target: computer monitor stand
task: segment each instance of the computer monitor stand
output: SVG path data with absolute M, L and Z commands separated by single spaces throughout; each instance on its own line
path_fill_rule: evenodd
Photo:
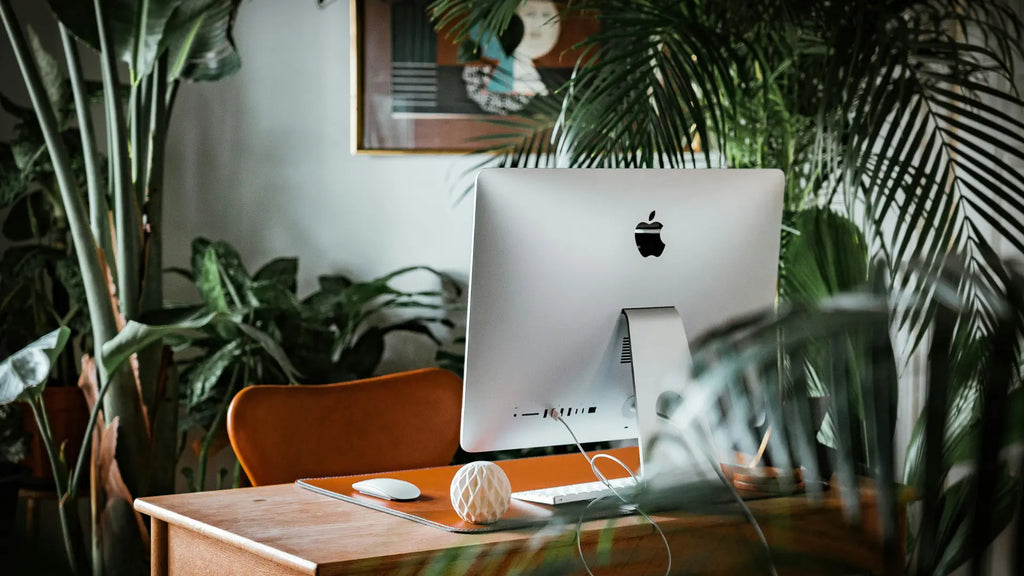
M 642 478 L 645 473 L 645 463 L 653 440 L 658 433 L 659 417 L 657 407 L 667 376 L 672 373 L 687 374 L 690 368 L 691 358 L 683 322 L 675 307 L 652 307 L 648 308 L 627 308 L 622 310 L 631 351 L 631 363 L 635 395 L 638 441 L 641 467 L 640 472 Z

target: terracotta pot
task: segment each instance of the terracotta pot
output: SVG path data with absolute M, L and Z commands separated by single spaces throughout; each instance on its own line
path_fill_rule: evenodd
M 803 473 L 803 468 L 784 469 L 775 467 L 760 466 L 750 467 L 752 459 L 750 455 L 734 452 L 735 463 L 720 462 L 721 468 L 727 480 L 744 493 L 751 495 L 778 495 L 798 492 L 804 490 Z
M 89 413 L 82 391 L 77 386 L 48 386 L 43 393 L 43 397 L 49 422 L 51 427 L 56 451 L 64 443 L 65 460 L 70 468 L 74 466 L 75 461 L 82 446 Z M 29 456 L 21 463 L 30 468 L 30 478 L 49 483 L 54 480 L 50 462 L 40 435 L 31 409 L 26 406 L 22 410 L 25 423 L 25 428 L 31 436 Z

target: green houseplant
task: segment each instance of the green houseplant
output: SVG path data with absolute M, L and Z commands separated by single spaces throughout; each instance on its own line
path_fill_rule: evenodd
M 84 187 L 78 181 L 48 88 L 51 79 L 31 50 L 9 1 L 1 0 L 0 16 L 22 73 L 54 173 L 75 254 L 91 322 L 92 355 L 99 368 L 98 382 L 112 382 L 102 404 L 106 421 L 118 420 L 117 462 L 128 488 L 120 495 L 98 489 L 92 491 L 94 528 L 91 559 L 93 572 L 130 573 L 143 569 L 146 538 L 127 536 L 142 529 L 131 510 L 130 497 L 171 491 L 173 486 L 177 429 L 177 393 L 173 378 L 166 377 L 167 362 L 158 342 L 138 356 L 137 371 L 123 367 L 119 373 L 107 374 L 113 365 L 103 354 L 103 345 L 116 336 L 123 323 L 162 306 L 161 256 L 164 148 L 167 128 L 178 87 L 186 80 L 215 80 L 236 71 L 241 64 L 230 35 L 240 0 L 149 1 L 128 5 L 101 0 L 86 4 L 61 0 L 50 2 L 61 36 L 76 114 L 85 173 Z M 99 150 L 79 50 L 83 43 L 95 50 L 102 77 L 103 108 L 97 115 L 105 126 L 108 173 L 105 180 L 100 173 Z M 119 59 L 128 64 L 127 88 L 122 88 L 117 65 Z M 118 538 L 119 546 L 105 545 L 102 537 Z
M 80 485 L 84 458 L 79 458 L 75 466 L 65 459 L 63 451 L 56 446 L 46 415 L 46 409 L 42 394 L 53 364 L 67 343 L 70 333 L 68 328 L 62 327 L 23 347 L 0 363 L 0 406 L 6 409 L 12 402 L 19 401 L 30 407 L 38 425 L 54 475 L 61 529 L 68 560 L 73 570 L 77 572 L 85 569 L 84 541 L 78 516 L 76 493 Z
M 77 335 L 87 335 L 90 331 L 87 312 L 78 303 L 82 301 L 82 286 L 54 173 L 45 151 L 45 145 L 34 111 L 18 105 L 5 96 L 0 95 L 0 107 L 16 119 L 14 139 L 0 144 L 0 207 L 6 210 L 1 233 L 11 246 L 4 251 L 0 260 L 0 293 L 5 294 L 0 304 L 0 351 L 9 354 L 62 324 L 72 326 Z M 74 105 L 70 100 L 70 84 L 58 75 L 56 62 L 47 54 L 34 34 L 29 34 L 33 51 L 53 79 L 50 84 L 60 114 L 59 123 L 63 139 L 73 146 L 80 141 L 79 131 L 73 126 Z M 70 148 L 76 181 L 84 182 L 85 175 L 80 146 Z M 70 357 L 60 368 L 59 380 L 74 383 L 77 372 Z
M 1022 278 L 1010 268 L 1003 269 L 1011 279 L 1000 292 L 982 295 L 997 311 L 997 339 L 969 343 L 954 341 L 956 318 L 968 303 L 954 290 L 964 272 L 950 265 L 934 283 L 939 289 L 928 358 L 925 410 L 909 454 L 909 481 L 915 491 L 904 535 L 897 520 L 901 501 L 891 428 L 896 416 L 897 365 L 889 338 L 892 301 L 907 297 L 879 286 L 829 297 L 812 304 L 785 304 L 771 314 L 726 327 L 706 340 L 696 353 L 694 375 L 673 411 L 669 439 L 705 454 L 714 454 L 713 446 L 756 446 L 761 437 L 743 423 L 763 416 L 773 432 L 767 450 L 776 466 L 803 465 L 805 478 L 822 477 L 809 401 L 814 396 L 813 371 L 806 369 L 805 357 L 817 356 L 828 371 L 823 376 L 831 396 L 829 414 L 835 421 L 834 488 L 841 492 L 846 520 L 853 525 L 869 520 L 859 517 L 858 475 L 873 479 L 879 516 L 873 519 L 884 538 L 885 563 L 893 573 L 946 574 L 970 560 L 975 571 L 982 568 L 989 543 L 1018 513 L 1024 486 L 1006 447 L 1021 446 L 1022 395 L 1020 367 L 1021 347 L 1011 335 L 1020 329 Z M 655 492 L 646 503 L 654 505 L 659 497 L 684 506 L 699 506 L 679 494 Z M 1012 569 L 1021 558 L 994 556 L 993 560 Z M 785 553 L 786 543 L 773 543 L 777 549 L 768 551 L 769 566 L 774 553 Z M 901 557 L 899 543 L 906 539 L 906 557 Z M 948 433 L 960 438 L 951 443 Z
M 581 1 L 569 3 L 565 9 L 600 19 L 601 31 L 583 42 L 589 61 L 549 97 L 536 96 L 519 117 L 500 120 L 506 134 L 480 143 L 497 156 L 482 163 L 524 167 L 777 167 L 787 175 L 780 296 L 793 303 L 813 301 L 870 281 L 891 283 L 900 298 L 887 302 L 885 325 L 911 342 L 899 356 L 918 348 L 932 351 L 938 379 L 940 359 L 954 358 L 951 376 L 931 385 L 933 414 L 917 422 L 903 479 L 928 492 L 929 518 L 958 519 L 974 514 L 964 499 L 966 485 L 999 477 L 982 468 L 967 484 L 944 484 L 954 463 L 981 454 L 971 423 L 980 410 L 976 400 L 1001 329 L 1014 329 L 1013 340 L 1024 334 L 992 295 L 1012 293 L 1011 272 L 1001 263 L 996 246 L 1019 256 L 1024 250 L 1024 175 L 1018 166 L 1024 155 L 1023 102 L 1014 86 L 1014 62 L 1024 51 L 1021 19 L 1005 3 L 928 0 L 831 2 L 779 0 L 765 3 L 658 0 Z M 439 25 L 457 42 L 464 42 L 475 25 L 498 34 L 510 24 L 520 1 L 436 0 L 430 4 Z M 820 346 L 796 357 L 811 388 L 822 388 L 840 372 L 863 377 L 867 363 L 856 353 L 838 355 Z M 963 561 L 966 540 L 961 530 L 947 529 L 912 538 L 916 551 L 924 550 L 923 573 L 946 573 Z M 927 474 L 919 467 L 924 443 L 949 458 L 931 456 Z M 1000 367 L 1019 373 L 1019 358 L 1000 351 Z M 882 428 L 870 426 L 862 444 L 877 443 Z M 887 266 L 871 271 L 867 257 L 883 256 Z M 1006 519 L 998 514 L 983 521 L 998 527 Z M 859 420 L 867 418 L 866 405 L 858 399 Z M 936 311 L 945 308 L 941 329 L 936 328 Z M 987 526 L 977 531 L 983 541 L 993 535 Z M 839 452 L 856 460 L 851 445 Z M 1015 501 L 1002 497 L 999 511 Z M 880 338 L 854 338 L 865 345 Z M 949 341 L 933 340 L 941 332 Z
M 416 333 L 440 346 L 443 340 L 434 332 L 452 327 L 445 314 L 462 291 L 456 281 L 444 273 L 422 266 L 403 268 L 370 280 L 360 282 L 339 274 L 319 276 L 317 290 L 301 298 L 298 293 L 298 259 L 277 257 L 250 274 L 236 250 L 224 241 L 194 240 L 191 270 L 177 270 L 195 284 L 203 302 L 199 306 L 165 309 L 144 319 L 154 324 L 137 327 L 144 332 L 170 334 L 175 328 L 174 318 L 186 317 L 184 329 L 173 333 L 175 347 L 182 351 L 176 364 L 181 371 L 181 397 L 185 412 L 179 428 L 183 434 L 194 427 L 204 431 L 198 446 L 198 470 L 185 469 L 191 490 L 204 490 L 209 456 L 227 443 L 225 427 L 228 404 L 239 389 L 255 384 L 322 384 L 371 377 L 383 358 L 386 336 L 398 332 Z M 419 274 L 438 280 L 439 288 L 409 292 L 395 287 L 395 281 Z M 242 322 L 216 322 L 191 330 L 188 319 L 219 314 Z M 241 470 L 236 464 L 232 484 L 238 486 Z M 132 340 L 116 339 L 112 343 L 131 345 Z
M 67 560 L 72 573 L 88 572 L 89 558 L 79 516 L 78 494 L 83 485 L 83 475 L 91 473 L 87 466 L 96 466 L 94 477 L 110 491 L 126 496 L 127 488 L 115 459 L 116 437 L 119 423 L 117 417 L 106 423 L 101 410 L 103 398 L 110 389 L 113 379 L 108 377 L 101 385 L 94 379 L 95 369 L 87 360 L 81 385 L 90 397 L 91 409 L 84 431 L 85 444 L 76 457 L 68 454 L 54 436 L 48 417 L 44 396 L 46 385 L 56 361 L 68 343 L 71 331 L 63 326 L 25 346 L 0 362 L 0 408 L 8 409 L 14 401 L 30 407 L 38 429 L 52 470 L 57 498 L 57 508 Z M 94 453 L 94 463 L 87 464 L 87 454 L 92 440 L 99 442 Z M 116 369 L 128 359 L 123 357 L 111 366 Z M 95 567 L 96 561 L 94 550 L 92 562 Z M 141 517 L 137 517 L 141 528 Z
M 963 253 L 970 270 L 986 270 L 979 281 L 994 289 L 1000 277 L 993 246 L 998 241 L 1022 252 L 1019 206 L 1024 175 L 1003 158 L 1021 159 L 1024 135 L 1015 113 L 1024 105 L 1013 87 L 1013 60 L 1022 53 L 1021 19 L 1002 2 L 975 3 L 952 0 L 877 2 L 798 2 L 779 0 L 750 9 L 749 3 L 660 0 L 613 0 L 605 2 L 573 2 L 565 9 L 599 18 L 603 30 L 583 42 L 590 57 L 567 84 L 548 97 L 535 97 L 522 117 L 501 121 L 508 129 L 503 136 L 480 143 L 498 156 L 483 162 L 506 166 L 619 167 L 778 167 L 787 174 L 787 221 L 808 208 L 835 210 L 856 225 L 871 253 L 888 255 L 890 277 L 902 288 L 918 281 L 900 270 L 905 262 L 918 259 L 935 271 L 948 252 Z M 497 34 L 509 24 L 519 1 L 437 0 L 430 4 L 439 25 L 461 43 L 476 24 Z M 974 331 L 987 324 L 984 308 L 970 309 L 966 321 Z M 896 319 L 911 327 L 924 321 L 927 314 Z M 981 232 L 984 225 L 995 229 L 991 236 Z M 781 269 L 783 292 L 787 269 Z
M 62 325 L 72 329 L 71 339 L 79 349 L 89 348 L 91 335 L 88 312 L 84 305 L 84 291 L 57 183 L 35 112 L 0 94 L 0 107 L 16 120 L 12 140 L 0 144 L 0 208 L 6 211 L 1 233 L 11 244 L 0 256 L 0 342 L 0 356 L 6 356 Z M 46 392 L 50 419 L 57 437 L 68 441 L 71 452 L 81 445 L 87 411 L 81 393 L 76 386 L 78 370 L 73 355 L 61 355 Z M 84 184 L 86 176 L 70 83 L 61 71 L 57 62 L 43 47 L 31 29 L 27 38 L 47 84 L 48 94 L 56 112 L 61 135 L 68 145 L 76 180 Z M 51 469 L 45 457 L 42 440 L 30 416 L 24 419 L 31 436 L 26 462 L 31 469 L 32 478 L 44 482 L 52 481 Z M 89 86 L 90 91 L 100 93 L 96 86 Z

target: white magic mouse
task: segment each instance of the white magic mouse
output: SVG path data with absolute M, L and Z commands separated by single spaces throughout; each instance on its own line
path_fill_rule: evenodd
M 357 482 L 352 484 L 352 488 L 364 494 L 388 500 L 403 501 L 414 500 L 420 496 L 421 492 L 417 486 L 409 482 L 392 478 L 385 478 L 374 478 Z

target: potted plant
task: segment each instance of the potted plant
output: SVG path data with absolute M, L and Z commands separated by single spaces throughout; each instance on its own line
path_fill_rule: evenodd
M 601 31 L 583 42 L 589 58 L 566 84 L 534 99 L 519 117 L 501 120 L 507 134 L 484 143 L 497 156 L 482 163 L 506 166 L 591 167 L 776 167 L 787 175 L 779 296 L 795 304 L 823 298 L 851 286 L 851 280 L 890 284 L 901 299 L 888 300 L 886 324 L 900 343 L 899 358 L 930 350 L 937 379 L 953 358 L 950 380 L 933 387 L 932 417 L 919 419 L 908 452 L 904 480 L 929 493 L 933 513 L 946 520 L 970 515 L 966 486 L 1002 477 L 986 469 L 966 483 L 940 489 L 952 463 L 933 456 L 927 474 L 919 465 L 924 437 L 942 454 L 975 454 L 963 447 L 978 437 L 971 430 L 980 406 L 962 400 L 988 378 L 983 368 L 1000 341 L 1014 341 L 1024 335 L 1021 325 L 1007 321 L 993 294 L 1012 294 L 1012 274 L 997 257 L 1000 251 L 1024 254 L 1024 172 L 1006 158 L 1022 159 L 1024 104 L 1014 86 L 1013 62 L 1024 53 L 1021 18 L 1006 3 L 923 0 L 884 3 L 776 0 L 752 7 L 749 2 L 598 0 L 568 3 L 565 10 L 586 12 L 601 21 Z M 509 25 L 520 1 L 436 0 L 430 4 L 439 26 L 460 43 L 477 27 L 497 35 Z M 925 569 L 946 572 L 964 561 L 964 532 L 948 526 L 934 533 L 932 524 L 910 542 L 929 557 Z M 862 357 L 813 348 L 799 357 L 809 387 L 823 389 L 834 372 L 865 375 Z M 949 312 L 940 331 L 956 346 L 934 341 L 938 309 Z M 882 256 L 887 265 L 873 272 L 864 258 Z M 940 302 L 942 286 L 961 297 L 958 302 Z M 869 408 L 857 400 L 860 412 L 847 423 L 865 422 Z M 983 541 L 995 534 L 988 525 L 975 531 Z M 999 366 L 1016 366 L 1016 359 L 1002 354 Z M 998 508 L 1014 501 L 1003 490 Z M 1005 525 L 1005 516 L 995 515 L 992 526 Z M 998 337 L 1000 328 L 1016 331 Z
M 122 494 L 93 490 L 93 570 L 128 574 L 142 569 L 145 555 L 144 538 L 126 538 L 117 546 L 103 544 L 104 535 L 137 533 L 140 529 L 130 505 L 131 497 L 172 491 L 173 487 L 177 436 L 177 396 L 162 394 L 170 382 L 160 341 L 138 356 L 137 371 L 123 367 L 117 373 L 107 374 L 115 364 L 104 358 L 103 345 L 116 336 L 124 322 L 162 305 L 161 259 L 164 147 L 170 115 L 180 83 L 191 80 L 216 80 L 237 70 L 241 64 L 230 34 L 240 0 L 214 0 L 184 3 L 174 0 L 145 2 L 128 6 L 104 0 L 87 5 L 66 0 L 50 1 L 60 33 L 80 137 L 85 179 L 79 182 L 51 97 L 53 78 L 32 51 L 9 0 L 0 0 L 0 15 L 26 85 L 51 164 L 67 222 L 91 324 L 91 358 L 96 359 L 100 371 L 97 382 L 112 382 L 102 403 L 106 420 L 119 422 L 116 455 L 127 488 Z M 88 104 L 89 89 L 83 71 L 82 45 L 92 48 L 101 73 L 103 104 L 98 110 Z M 107 179 L 101 177 L 93 119 L 96 115 L 105 126 L 109 170 Z M 128 65 L 127 87 L 119 79 L 118 58 Z
M 889 256 L 887 275 L 901 289 L 918 281 L 901 269 L 908 260 L 925 262 L 932 277 L 948 252 L 964 253 L 971 268 L 989 271 L 972 290 L 997 289 L 1002 274 L 994 256 L 997 241 L 1022 252 L 1019 206 L 1024 174 L 998 156 L 1020 157 L 1024 134 L 1017 116 L 1024 104 L 1013 88 L 1013 60 L 1022 53 L 1021 18 L 1004 3 L 919 0 L 895 3 L 774 1 L 752 11 L 746 2 L 612 1 L 573 2 L 565 9 L 599 18 L 602 30 L 583 42 L 590 56 L 566 85 L 546 96 L 535 96 L 520 118 L 503 119 L 504 138 L 485 142 L 496 157 L 483 163 L 506 166 L 599 167 L 776 167 L 787 173 L 787 228 L 814 221 L 797 215 L 804 210 L 833 210 L 855 225 L 815 226 L 825 234 L 846 234 L 844 244 Z M 520 3 L 516 1 L 436 0 L 430 4 L 438 24 L 457 42 L 467 41 L 475 25 L 497 34 L 507 27 Z M 969 308 L 967 326 L 975 329 L 985 322 L 986 310 Z M 918 336 L 924 317 L 895 317 Z M 786 263 L 780 271 L 782 292 L 790 288 Z M 907 122 L 920 112 L 921 123 Z
M 371 377 L 381 362 L 389 333 L 404 332 L 421 335 L 439 346 L 443 343 L 435 331 L 452 327 L 445 314 L 462 291 L 455 280 L 446 274 L 421 266 L 406 267 L 365 282 L 337 274 L 320 276 L 317 290 L 301 298 L 298 293 L 298 259 L 277 257 L 250 274 L 237 251 L 225 242 L 197 238 L 193 243 L 191 270 L 174 270 L 193 282 L 203 302 L 198 305 L 169 308 L 143 316 L 147 324 L 134 322 L 110 343 L 110 353 L 122 358 L 146 347 L 155 337 L 167 337 L 180 352 L 175 361 L 181 372 L 179 392 L 184 410 L 180 425 L 181 435 L 196 428 L 203 433 L 194 446 L 199 466 L 183 469 L 190 490 L 205 489 L 209 457 L 227 445 L 225 424 L 228 406 L 235 393 L 251 384 L 322 384 Z M 394 287 L 395 281 L 417 273 L 438 279 L 439 288 L 409 292 Z M 230 485 L 237 487 L 244 478 L 236 460 Z M 228 469 L 220 470 L 218 489 L 227 477 Z M 187 448 L 183 443 L 178 446 L 179 453 Z
M 83 573 L 87 564 L 84 549 L 85 543 L 78 518 L 78 501 L 76 496 L 82 475 L 84 458 L 79 457 L 74 466 L 56 444 L 48 421 L 43 391 L 55 361 L 66 344 L 70 333 L 68 328 L 62 327 L 24 347 L 0 362 L 0 406 L 8 410 L 13 402 L 20 402 L 29 407 L 36 421 L 51 466 L 58 498 L 58 510 L 65 550 L 70 567 L 76 573 Z M 96 417 L 95 410 L 89 422 L 90 428 Z
M 7 356 L 35 340 L 37 336 L 65 325 L 72 329 L 72 339 L 81 348 L 87 348 L 91 329 L 87 309 L 81 305 L 84 299 L 83 288 L 53 167 L 45 153 L 45 143 L 34 111 L 0 95 L 0 107 L 16 119 L 12 141 L 0 143 L 0 208 L 6 211 L 0 232 L 11 244 L 0 256 L 0 337 L 0 356 Z M 81 392 L 77 387 L 77 368 L 72 355 L 63 355 L 55 367 L 51 385 L 45 391 L 48 416 L 57 438 L 66 443 L 66 449 L 73 457 L 81 446 L 88 412 Z M 62 138 L 68 142 L 76 179 L 84 183 L 85 177 L 79 133 L 73 122 L 75 114 L 70 82 L 60 74 L 56 62 L 34 34 L 28 36 L 35 57 L 50 78 L 51 97 L 57 114 Z M 30 435 L 29 448 L 26 458 L 33 479 L 45 485 L 52 484 L 53 478 L 39 432 L 30 413 L 24 413 L 24 424 Z
M 760 436 L 737 423 L 763 417 L 773 431 L 767 450 L 779 464 L 801 466 L 810 497 L 823 486 L 813 480 L 829 479 L 816 456 L 813 379 L 820 376 L 832 395 L 829 416 L 835 420 L 835 471 L 829 490 L 838 491 L 847 523 L 880 532 L 887 569 L 895 573 L 947 574 L 969 561 L 976 570 L 989 561 L 1012 566 L 1013 557 L 986 556 L 990 542 L 1017 517 L 1024 487 L 1010 453 L 1022 444 L 1018 423 L 1024 416 L 1024 391 L 1019 387 L 1020 345 L 1011 335 L 1020 330 L 1024 279 L 1009 266 L 1003 269 L 1011 279 L 999 293 L 987 293 L 984 298 L 999 310 L 996 331 L 1000 338 L 956 342 L 956 318 L 969 304 L 954 291 L 964 272 L 947 264 L 944 276 L 935 280 L 939 295 L 930 329 L 925 407 L 910 449 L 907 476 L 898 471 L 891 429 L 896 418 L 897 364 L 889 337 L 891 301 L 920 301 L 878 285 L 806 303 L 782 304 L 779 310 L 727 326 L 708 338 L 694 355 L 694 379 L 677 378 L 674 385 L 692 392 L 680 395 L 666 429 L 669 446 L 687 446 L 710 458 L 716 454 L 715 446 L 756 446 Z M 685 495 L 655 488 L 645 501 L 651 506 L 662 500 L 700 511 L 703 503 L 688 501 Z M 860 481 L 871 479 L 873 516 L 862 516 Z M 787 542 L 764 542 L 766 563 L 787 550 Z M 804 360 L 816 355 L 830 371 L 816 376 Z M 910 495 L 898 485 L 902 475 L 914 489 Z
M 81 451 L 73 458 L 57 443 L 48 419 L 44 391 L 55 362 L 68 343 L 70 330 L 63 326 L 26 346 L 0 362 L 0 408 L 8 409 L 12 403 L 20 402 L 31 410 L 44 445 L 53 476 L 57 496 L 58 512 L 66 557 L 71 573 L 104 573 L 103 551 L 95 547 L 87 548 L 78 513 L 79 509 L 78 494 L 83 485 L 84 474 L 91 474 L 100 479 L 109 493 L 115 494 L 130 506 L 130 494 L 120 469 L 115 460 L 116 441 L 119 425 L 117 416 L 107 421 L 102 407 L 104 398 L 115 380 L 109 376 L 100 382 L 96 364 L 87 358 L 83 363 L 83 372 L 79 385 L 87 395 L 91 410 L 83 434 L 85 440 Z M 107 365 L 112 373 L 129 362 L 129 355 L 112 358 Z M 141 516 L 134 513 L 138 526 L 143 526 Z M 131 549 L 121 549 L 118 554 L 131 554 Z M 89 446 L 92 442 L 96 443 L 95 450 Z

